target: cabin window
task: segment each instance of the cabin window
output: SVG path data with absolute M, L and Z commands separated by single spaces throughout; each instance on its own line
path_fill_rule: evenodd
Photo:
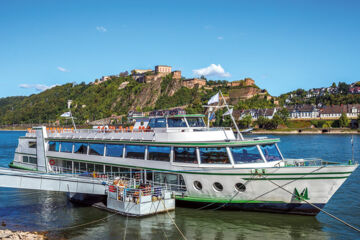
M 106 147 L 106 156 L 115 157 L 123 157 L 123 153 L 124 145 L 107 144 Z
M 24 163 L 28 163 L 29 161 L 29 160 L 28 156 L 22 156 L 22 160 Z
M 111 174 L 112 170 L 111 172 L 111 166 L 106 165 L 105 168 L 105 173 L 110 174 Z
M 87 148 L 88 144 L 86 143 L 74 143 L 74 153 L 85 154 L 87 154 Z
M 99 173 L 103 173 L 104 171 L 104 166 L 103 165 L 95 164 L 95 172 Z
M 95 171 L 95 167 L 94 164 L 88 163 L 87 164 L 87 171 L 91 173 Z
M 215 147 L 211 148 L 199 148 L 200 152 L 200 155 L 201 163 L 208 164 L 229 164 L 230 162 L 229 157 L 227 153 L 227 151 L 225 147 Z
M 62 161 L 63 165 L 62 163 L 63 167 L 63 172 L 66 173 L 71 173 L 72 171 L 72 163 L 73 162 L 64 160 Z
M 33 157 L 29 157 L 29 163 L 33 164 L 37 164 L 37 158 Z
M 154 172 L 154 182 L 159 183 L 166 184 L 172 190 L 177 190 L 179 183 L 179 176 L 178 174 L 174 174 L 158 172 Z
M 202 118 L 200 117 L 187 117 L 187 121 L 189 125 L 189 127 L 205 127 L 205 124 Z
M 142 173 L 141 169 L 131 169 L 131 173 L 130 178 L 136 179 L 136 180 L 140 181 L 142 178 Z
M 61 145 L 61 152 L 72 153 L 73 143 L 71 142 L 62 142 Z
M 131 172 L 129 168 L 119 168 L 119 171 L 120 175 L 125 177 L 130 178 L 130 172 Z
M 257 146 L 255 145 L 256 146 L 240 147 L 230 147 L 231 151 L 235 164 L 250 163 L 259 163 L 264 162 L 261 157 L 260 153 L 258 150 Z
M 49 143 L 49 151 L 54 151 L 59 152 L 60 147 L 60 143 L 59 142 L 55 142 L 51 141 Z
M 104 154 L 104 144 L 99 144 L 93 143 L 95 144 L 89 144 L 89 154 L 92 155 L 103 156 Z
M 37 146 L 36 142 L 31 141 L 29 142 L 28 143 L 28 147 L 31 148 L 36 148 Z
M 119 176 L 120 174 L 120 169 L 117 167 L 112 167 L 112 174 L 116 176 Z
M 80 169 L 80 163 L 78 162 L 74 162 L 74 173 L 80 173 L 81 172 Z
M 164 118 L 151 118 L 149 122 L 149 126 L 152 128 L 165 128 L 166 126 L 166 119 Z
M 168 118 L 168 127 L 187 127 L 186 122 L 184 118 Z
M 175 147 L 174 150 L 174 160 L 175 162 L 192 163 L 198 163 L 196 153 L 196 148 L 186 147 Z
M 170 159 L 171 147 L 150 146 L 148 146 L 148 147 L 148 160 L 164 161 L 168 161 L 169 163 Z
M 80 171 L 82 172 L 86 172 L 87 171 L 87 167 L 86 163 L 84 163 L 80 162 Z
M 146 146 L 140 145 L 127 145 L 125 146 L 126 152 L 126 158 L 144 159 L 145 155 L 145 150 Z
M 278 150 L 275 144 L 268 144 L 266 145 L 260 145 L 260 147 L 263 153 L 266 160 L 270 162 L 271 161 L 277 161 L 282 160 L 282 158 L 279 151 Z

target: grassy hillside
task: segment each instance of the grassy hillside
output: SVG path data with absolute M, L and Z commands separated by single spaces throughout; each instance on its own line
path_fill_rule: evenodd
M 181 80 L 174 80 L 170 76 L 156 81 L 150 84 L 142 84 L 135 81 L 130 77 L 115 77 L 99 85 L 80 83 L 82 84 L 74 84 L 70 83 L 54 87 L 38 94 L 34 94 L 27 97 L 9 97 L 0 99 L 0 125 L 10 124 L 33 123 L 52 123 L 59 119 L 61 114 L 67 111 L 67 99 L 73 100 L 72 109 L 73 114 L 77 119 L 77 123 L 84 123 L 88 120 L 91 121 L 115 115 L 127 114 L 128 111 L 137 109 L 147 111 L 154 109 L 158 109 L 178 106 L 189 105 L 189 111 L 201 105 L 216 90 L 202 92 L 196 88 L 192 89 L 181 87 Z M 123 82 L 128 82 L 127 86 L 119 90 L 119 87 Z

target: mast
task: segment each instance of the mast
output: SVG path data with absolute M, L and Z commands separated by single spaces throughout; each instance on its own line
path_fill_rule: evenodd
M 68 102 L 67 102 L 70 115 L 70 117 L 72 121 L 73 127 L 74 125 L 74 130 L 76 131 L 77 130 L 76 127 L 73 116 L 72 117 L 71 108 L 72 100 L 68 100 Z
M 220 89 L 219 92 L 224 101 L 224 103 L 227 109 L 232 120 L 234 125 L 235 125 L 236 130 L 238 134 L 238 137 L 237 138 L 241 137 L 240 138 L 241 140 L 245 140 L 244 139 L 241 133 L 242 132 L 240 132 L 235 120 L 232 114 L 232 111 L 231 113 L 228 105 Z

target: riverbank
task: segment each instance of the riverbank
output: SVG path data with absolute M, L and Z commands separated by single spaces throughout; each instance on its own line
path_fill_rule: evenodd
M 0 239 L 7 240 L 43 240 L 48 239 L 45 234 L 46 233 L 30 232 L 17 231 L 5 230 L 0 230 Z
M 338 135 L 344 134 L 351 135 L 360 134 L 360 131 L 357 129 L 278 129 L 270 130 L 260 129 L 256 129 L 251 132 L 253 134 L 270 134 L 277 135 L 275 134 L 283 135 L 287 135 L 287 134 L 291 135 L 295 134 L 302 135 L 307 135 L 316 134 L 314 135 L 320 134 L 333 135 L 331 134 Z

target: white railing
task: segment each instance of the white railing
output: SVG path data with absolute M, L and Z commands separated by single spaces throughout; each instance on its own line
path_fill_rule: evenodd
M 326 161 L 322 159 L 318 158 L 306 158 L 302 159 L 286 159 L 284 160 L 285 164 L 285 166 L 323 166 L 340 164 L 342 164 L 338 162 L 334 162 Z

